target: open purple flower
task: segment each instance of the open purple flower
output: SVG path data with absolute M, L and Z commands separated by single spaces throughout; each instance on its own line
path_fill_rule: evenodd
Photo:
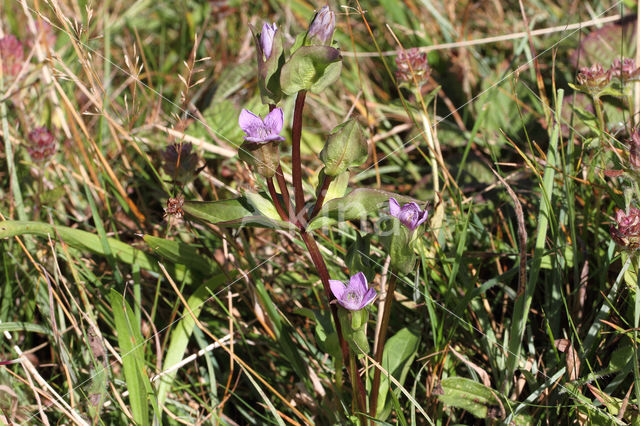
M 391 216 L 395 217 L 411 231 L 413 231 L 427 220 L 429 211 L 427 210 L 422 211 L 418 205 L 414 202 L 407 203 L 401 207 L 395 198 L 390 198 L 389 201 Z
M 18 75 L 23 65 L 24 59 L 23 60 L 24 53 L 22 43 L 16 39 L 16 37 L 12 35 L 7 35 L 0 38 L 0 56 L 2 59 L 2 73 L 6 75 L 14 77 Z
M 640 209 L 630 206 L 628 215 L 624 210 L 617 210 L 616 215 L 615 224 L 612 224 L 610 228 L 610 234 L 613 240 L 618 244 L 623 247 L 634 250 L 640 248 Z
M 338 280 L 329 280 L 330 287 L 333 294 L 336 298 L 338 303 L 346 309 L 352 311 L 357 311 L 362 309 L 369 304 L 375 299 L 377 293 L 374 288 L 369 288 L 365 275 L 361 271 L 351 277 L 348 285 Z
M 277 30 L 277 25 L 274 23 L 270 25 L 268 23 L 264 23 L 260 35 L 260 45 L 266 61 L 271 56 L 275 34 Z
M 245 141 L 257 143 L 265 143 L 273 141 L 283 141 L 286 139 L 279 135 L 283 127 L 283 113 L 280 108 L 276 108 L 265 116 L 264 120 L 246 109 L 242 110 L 239 117 L 239 125 L 246 135 L 244 138 Z

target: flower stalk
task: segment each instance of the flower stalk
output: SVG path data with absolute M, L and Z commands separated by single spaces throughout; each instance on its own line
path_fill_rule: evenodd
M 283 221 L 288 221 L 288 216 L 283 207 L 277 195 L 273 180 L 273 176 L 269 178 L 266 178 L 268 190 L 278 214 Z
M 295 211 L 296 217 L 304 207 L 304 196 L 302 184 L 301 167 L 301 154 L 300 149 L 302 126 L 302 116 L 306 95 L 306 91 L 299 91 L 295 103 L 294 116 L 292 130 L 292 176 L 294 189 L 295 205 Z
M 377 364 L 381 366 L 387 332 L 390 316 L 391 307 L 394 297 L 397 279 L 397 274 L 392 270 L 390 273 L 390 277 L 384 302 L 380 329 L 377 338 L 377 344 L 374 351 L 374 358 Z M 380 368 L 375 368 L 371 391 L 370 399 L 369 412 L 370 416 L 375 418 L 377 410 L 381 372 Z
M 323 175 L 323 180 L 318 193 L 315 205 L 310 216 L 310 219 L 313 219 L 319 212 L 322 207 L 327 192 L 330 184 L 333 178 L 333 176 Z

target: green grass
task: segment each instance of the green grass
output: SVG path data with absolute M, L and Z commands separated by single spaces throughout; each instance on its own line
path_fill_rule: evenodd
M 320 2 L 184 2 L 112 0 L 94 4 L 73 0 L 63 3 L 3 1 L 0 28 L 24 42 L 27 62 L 19 79 L 0 78 L 0 333 L 0 361 L 19 361 L 0 366 L 0 423 L 33 424 L 45 423 L 135 424 L 346 424 L 370 418 L 355 409 L 348 367 L 343 369 L 321 279 L 299 235 L 282 227 L 265 191 L 266 183 L 235 155 L 243 135 L 236 122 L 241 108 L 266 113 L 259 96 L 255 50 L 249 27 L 274 21 L 292 37 L 304 30 Z M 307 94 L 302 135 L 303 185 L 311 202 L 322 165 L 318 156 L 327 134 L 347 117 L 358 118 L 371 147 L 365 165 L 340 178 L 342 184 L 397 193 L 431 203 L 430 223 L 415 252 L 419 261 L 411 273 L 398 275 L 385 348 L 377 421 L 402 424 L 639 424 L 640 376 L 637 329 L 640 322 L 637 255 L 617 247 L 608 233 L 617 209 L 638 204 L 638 174 L 629 168 L 630 111 L 623 96 L 603 95 L 605 129 L 600 126 L 588 100 L 575 96 L 578 68 L 599 60 L 606 68 L 618 53 L 635 56 L 636 35 L 613 23 L 525 38 L 495 41 L 464 47 L 441 47 L 430 51 L 431 78 L 421 91 L 397 85 L 393 52 L 403 48 L 432 46 L 511 34 L 526 29 L 518 2 L 447 2 L 389 0 L 368 2 L 329 3 L 337 13 L 336 40 L 344 54 L 341 78 L 320 94 Z M 382 241 L 374 234 L 370 247 L 360 245 L 360 235 L 375 233 L 386 208 L 387 193 L 359 191 L 330 202 L 311 228 L 331 278 L 345 280 L 357 265 L 371 269 L 376 290 L 388 285 L 391 273 Z M 549 28 L 620 14 L 635 22 L 635 2 L 523 1 L 531 29 Z M 166 145 L 192 140 L 200 170 L 185 183 L 173 182 L 162 166 Z M 29 130 L 43 125 L 53 129 L 58 149 L 47 164 L 36 164 L 27 152 Z M 371 389 L 375 368 L 373 349 L 381 302 L 371 304 L 366 333 L 372 351 L 357 361 L 365 388 Z M 286 177 L 290 177 L 294 95 L 279 103 L 286 117 L 280 156 Z M 51 21 L 55 42 L 51 50 L 34 44 L 28 21 L 44 18 Z M 185 198 L 184 217 L 164 216 L 168 198 Z M 344 212 L 344 204 L 355 199 L 371 212 L 363 222 L 360 209 Z M 250 216 L 246 226 L 219 226 L 217 222 Z M 248 192 L 247 200 L 204 205 L 193 202 L 226 200 Z M 540 73 L 549 105 L 544 105 L 536 72 Z M 613 178 L 608 171 L 625 169 L 625 175 Z M 349 190 L 333 186 L 337 199 Z

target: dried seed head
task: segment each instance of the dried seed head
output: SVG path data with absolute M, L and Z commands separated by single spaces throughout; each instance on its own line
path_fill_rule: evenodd
M 407 50 L 401 50 L 396 57 L 395 61 L 397 66 L 396 77 L 399 82 L 410 83 L 410 84 L 414 83 L 414 78 L 419 86 L 427 82 L 431 72 L 426 53 L 421 52 L 416 48 L 411 48 Z
M 6 35 L 0 39 L 0 62 L 2 65 L 2 75 L 15 77 L 19 73 L 24 61 L 24 53 L 22 44 L 14 35 Z
M 29 143 L 26 148 L 32 160 L 37 163 L 45 163 L 53 157 L 57 149 L 57 144 L 54 136 L 45 126 L 34 128 L 28 135 Z
M 164 217 L 171 216 L 178 218 L 182 218 L 184 213 L 182 209 L 184 202 L 184 197 L 180 195 L 170 199 L 167 202 L 167 206 L 164 210 L 165 212 Z

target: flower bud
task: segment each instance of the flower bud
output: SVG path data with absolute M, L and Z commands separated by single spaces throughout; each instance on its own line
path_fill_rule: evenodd
M 403 83 L 414 84 L 414 76 L 418 86 L 420 86 L 427 82 L 431 73 L 431 69 L 428 62 L 426 53 L 420 51 L 416 48 L 411 48 L 407 50 L 401 50 L 396 57 L 395 61 L 397 66 L 396 77 L 399 83 Z
M 627 215 L 624 210 L 618 210 L 616 213 L 616 223 L 611 225 L 610 230 L 610 234 L 613 240 L 619 245 L 625 248 L 632 250 L 638 249 L 640 246 L 640 209 L 631 206 Z
M 313 19 L 308 31 L 308 38 L 314 45 L 313 41 L 317 41 L 317 44 L 328 45 L 331 43 L 335 29 L 335 13 L 327 6 L 323 6 L 316 14 Z
M 264 22 L 260 36 L 260 45 L 266 61 L 271 57 L 275 34 L 277 30 L 277 25 L 274 23 L 270 25 Z
M 361 128 L 357 121 L 352 119 L 336 127 L 328 137 L 326 142 L 319 156 L 321 160 L 325 165 L 324 171 L 327 176 L 336 176 L 350 168 L 362 165 L 366 160 L 368 156 L 368 146 Z
M 416 262 L 416 256 L 414 252 L 414 245 L 415 239 L 413 233 L 399 220 L 392 215 L 383 219 L 380 224 L 381 232 L 380 240 L 386 251 L 390 257 L 390 264 L 393 270 L 406 274 L 410 272 L 414 269 Z
M 23 65 L 24 59 L 24 55 L 22 43 L 17 40 L 15 36 L 11 35 L 6 35 L 0 39 L 0 61 L 2 74 L 6 76 L 10 76 L 14 77 L 18 75 Z
M 27 146 L 27 150 L 32 160 L 37 163 L 45 163 L 51 159 L 56 152 L 57 146 L 54 136 L 46 127 L 42 126 L 43 127 L 38 127 L 31 131 L 28 135 L 29 144 Z

